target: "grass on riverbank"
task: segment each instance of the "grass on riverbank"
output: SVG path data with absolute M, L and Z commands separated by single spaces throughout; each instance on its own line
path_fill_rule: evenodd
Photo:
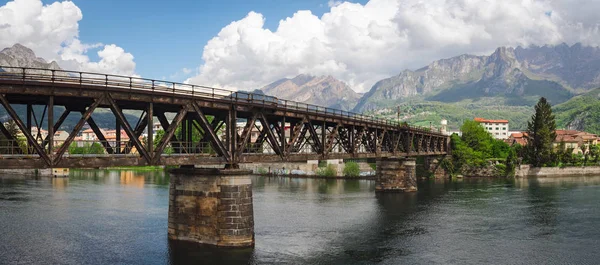
M 100 168 L 100 170 L 122 170 L 141 171 L 162 171 L 172 167 L 164 166 L 119 166 L 117 167 L 112 167 Z M 78 168 L 72 170 L 89 170 L 89 169 L 93 170 L 97 170 L 98 169 L 90 168 Z

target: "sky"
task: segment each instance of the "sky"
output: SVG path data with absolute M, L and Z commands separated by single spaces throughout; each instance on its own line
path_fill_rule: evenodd
M 595 46 L 600 44 L 600 1 L 592 0 L 373 0 L 350 1 L 314 0 L 245 0 L 196 1 L 78 0 L 69 1 L 41 0 L 0 1 L 0 49 L 20 43 L 34 50 L 38 56 L 58 62 L 65 69 L 101 72 L 186 82 L 223 88 L 251 90 L 285 77 L 290 78 L 299 74 L 330 75 L 347 83 L 357 92 L 365 92 L 377 81 L 397 74 L 406 69 L 418 69 L 436 60 L 463 54 L 489 54 L 500 46 L 520 46 L 582 43 Z

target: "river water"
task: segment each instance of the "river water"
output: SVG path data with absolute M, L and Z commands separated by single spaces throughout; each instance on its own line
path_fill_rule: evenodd
M 253 177 L 256 248 L 243 250 L 217 249 L 167 241 L 168 176 L 161 172 L 105 171 L 76 171 L 67 179 L 34 178 L 0 175 L 0 264 L 336 264 L 400 264 L 407 263 L 430 264 L 593 264 L 600 262 L 598 247 L 600 240 L 600 177 L 552 178 L 521 180 L 474 179 L 453 181 L 424 182 L 419 184 L 419 192 L 410 194 L 374 194 L 374 182 L 365 180 L 336 180 Z

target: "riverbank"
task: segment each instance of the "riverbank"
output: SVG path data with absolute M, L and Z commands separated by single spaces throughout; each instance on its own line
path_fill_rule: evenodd
M 515 177 L 519 178 L 538 177 L 552 177 L 575 176 L 581 176 L 600 175 L 600 166 L 592 166 L 570 167 L 532 167 L 529 165 L 522 165 L 515 170 Z

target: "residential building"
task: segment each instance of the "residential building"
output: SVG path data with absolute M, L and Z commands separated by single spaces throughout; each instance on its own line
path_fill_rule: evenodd
M 477 117 L 473 120 L 481 124 L 494 138 L 499 139 L 507 139 L 509 136 L 509 121 L 507 120 L 492 120 Z
M 598 145 L 598 136 L 594 134 L 579 131 L 575 130 L 556 130 L 556 136 L 555 140 L 553 144 L 554 148 L 558 148 L 560 146 L 564 146 L 565 150 L 572 149 L 574 153 L 578 153 L 583 154 L 585 149 L 586 154 L 589 150 L 590 145 Z
M 511 145 L 518 144 L 522 146 L 525 146 L 527 143 L 527 133 L 523 132 L 512 132 L 508 138 L 504 140 L 507 144 Z
M 82 141 L 93 141 L 97 140 L 96 133 L 95 135 L 94 131 L 90 128 L 83 131 L 81 136 Z
M 597 145 L 599 139 L 597 135 L 585 132 L 574 130 L 555 130 L 556 136 L 553 142 L 553 147 L 556 149 L 562 146 L 566 150 L 572 149 L 573 153 L 583 153 L 583 149 L 587 151 L 589 150 L 589 146 L 593 145 Z M 505 142 L 511 145 L 518 143 L 524 147 L 527 143 L 527 133 L 523 132 L 517 132 L 515 133 L 511 133 L 508 139 L 505 140 Z M 583 145 L 586 147 L 582 149 Z

